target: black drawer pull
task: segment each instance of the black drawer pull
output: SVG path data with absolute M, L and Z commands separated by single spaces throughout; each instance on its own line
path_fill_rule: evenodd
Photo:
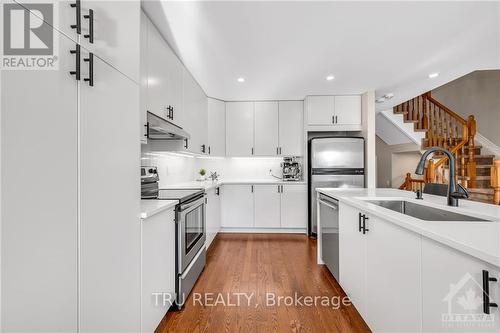
M 491 277 L 489 276 L 489 272 L 485 270 L 482 271 L 483 283 L 483 312 L 486 314 L 490 314 L 490 307 L 498 307 L 497 303 L 490 302 L 489 288 L 490 282 L 497 282 L 497 280 L 495 277 Z
M 94 41 L 94 11 L 91 9 L 89 9 L 89 13 L 88 15 L 84 15 L 84 19 L 85 18 L 89 20 L 89 34 L 84 35 L 84 38 L 88 38 L 89 39 L 89 43 L 93 43 Z
M 76 46 L 75 50 L 70 50 L 71 55 L 72 54 L 75 54 L 75 71 L 70 71 L 71 76 L 72 75 L 75 75 L 75 79 L 79 81 L 81 77 L 81 73 L 80 62 L 81 52 L 80 45 L 78 44 L 76 44 Z
M 88 58 L 84 58 L 84 62 L 88 62 L 88 66 L 89 74 L 88 78 L 85 78 L 84 81 L 88 82 L 89 86 L 94 86 L 94 77 L 93 73 L 94 69 L 94 54 L 90 52 Z
M 71 25 L 72 30 L 73 29 L 76 29 L 76 33 L 79 34 L 81 34 L 81 2 L 80 0 L 76 0 L 76 2 L 69 5 L 73 8 L 76 8 L 76 24 Z
M 369 231 L 368 227 L 367 229 L 366 227 L 366 220 L 370 219 L 365 215 L 363 213 L 363 234 L 367 234 L 365 233 Z

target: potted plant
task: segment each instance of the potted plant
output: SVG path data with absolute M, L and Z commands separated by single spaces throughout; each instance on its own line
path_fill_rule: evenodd
M 198 173 L 199 173 L 200 177 L 200 178 L 197 180 L 202 181 L 206 180 L 206 170 L 202 168 L 203 169 L 200 169 Z

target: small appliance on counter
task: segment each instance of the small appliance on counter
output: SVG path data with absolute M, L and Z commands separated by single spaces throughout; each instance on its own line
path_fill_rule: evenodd
M 141 199 L 154 199 L 158 198 L 158 192 L 159 188 L 158 186 L 159 178 L 156 166 L 141 166 Z
M 282 164 L 281 162 L 282 172 L 282 179 L 285 181 L 300 181 L 302 176 L 302 168 L 301 164 L 297 159 L 296 157 L 285 157 L 284 156 Z

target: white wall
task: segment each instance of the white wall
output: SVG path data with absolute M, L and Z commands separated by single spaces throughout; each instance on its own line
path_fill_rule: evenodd
M 362 95 L 362 111 L 363 135 L 365 139 L 365 171 L 366 175 L 365 178 L 367 188 L 375 188 L 377 176 L 376 169 L 376 136 L 375 119 L 376 115 L 375 110 L 375 91 L 368 91 Z

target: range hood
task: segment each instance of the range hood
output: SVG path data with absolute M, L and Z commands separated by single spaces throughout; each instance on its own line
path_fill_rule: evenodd
M 154 114 L 148 111 L 147 114 L 147 138 L 154 140 L 183 140 L 190 139 L 190 135 L 184 130 L 180 127 L 170 122 L 165 119 Z

